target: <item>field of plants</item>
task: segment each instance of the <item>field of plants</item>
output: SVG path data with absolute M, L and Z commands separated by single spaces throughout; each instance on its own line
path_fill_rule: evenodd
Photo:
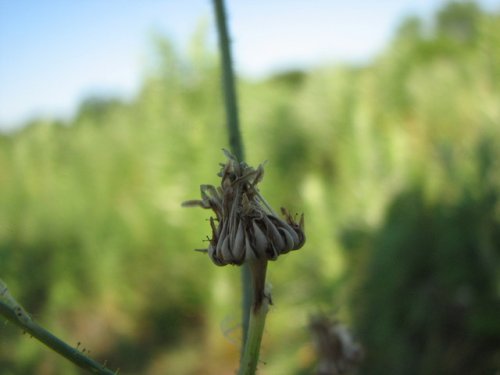
M 500 59 L 500 14 L 486 13 L 471 3 L 450 3 L 429 20 L 405 19 L 389 45 L 369 65 L 322 65 L 308 71 L 287 71 L 257 82 L 237 77 L 243 141 L 248 164 L 255 166 L 267 160 L 261 192 L 274 207 L 288 207 L 292 213 L 305 213 L 306 246 L 268 264 L 274 303 L 267 318 L 258 374 L 315 374 L 318 356 L 309 327 L 312 315 L 333 315 L 349 328 L 365 353 L 357 373 L 370 375 L 495 374 L 500 368 Z M 91 352 L 91 356 L 123 374 L 227 375 L 236 373 L 241 342 L 241 300 L 239 267 L 216 267 L 206 255 L 192 250 L 205 247 L 210 230 L 208 210 L 181 208 L 181 202 L 199 197 L 200 184 L 217 184 L 223 148 L 228 148 L 217 51 L 207 48 L 206 33 L 200 27 L 184 55 L 166 39 L 157 38 L 141 90 L 132 101 L 89 97 L 71 121 L 34 120 L 17 131 L 0 135 L 0 276 L 34 319 L 71 344 Z M 0 374 L 73 375 L 83 372 L 0 318 Z

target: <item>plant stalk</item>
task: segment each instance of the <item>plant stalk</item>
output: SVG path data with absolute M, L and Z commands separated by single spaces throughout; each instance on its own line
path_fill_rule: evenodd
M 214 5 L 219 41 L 219 45 L 221 58 L 222 78 L 226 116 L 226 122 L 228 127 L 229 137 L 229 143 L 231 151 L 236 157 L 240 161 L 244 160 L 244 153 L 239 126 L 239 120 L 236 88 L 231 53 L 229 35 L 228 37 L 227 19 L 223 0 L 214 0 Z
M 254 375 L 256 371 L 259 359 L 260 349 L 267 313 L 269 309 L 269 304 L 271 304 L 270 292 L 266 292 L 265 285 L 267 266 L 267 258 L 250 263 L 253 291 L 253 301 L 250 315 L 248 336 L 245 342 L 243 355 L 241 361 L 238 375 Z
M 219 40 L 219 46 L 221 58 L 221 63 L 224 99 L 226 116 L 226 121 L 229 137 L 229 144 L 231 152 L 240 161 L 244 161 L 244 151 L 239 128 L 239 121 L 236 89 L 235 84 L 227 24 L 227 19 L 223 0 L 213 0 L 217 28 Z M 243 264 L 241 268 L 242 308 L 242 320 L 243 344 L 247 339 L 247 334 L 249 327 L 252 291 L 250 270 L 248 264 Z
M 4 301 L 0 300 L 0 315 L 2 315 L 8 320 L 19 327 L 24 331 L 73 363 L 79 367 L 95 374 L 108 375 L 114 375 L 117 373 L 110 370 L 103 365 L 93 360 L 87 356 L 77 348 L 67 344 L 41 326 L 29 317 L 21 306 L 14 306 Z

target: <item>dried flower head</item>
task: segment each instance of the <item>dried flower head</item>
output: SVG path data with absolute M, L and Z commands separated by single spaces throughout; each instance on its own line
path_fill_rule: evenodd
M 363 350 L 360 344 L 355 341 L 348 328 L 339 322 L 336 318 L 328 316 L 324 314 L 319 314 L 310 318 L 310 329 L 312 333 L 318 353 L 318 364 L 317 375 L 339 375 L 349 373 L 357 367 L 363 358 Z
M 213 262 L 220 266 L 231 264 L 240 265 L 246 261 L 254 259 L 262 259 L 275 260 L 281 254 L 301 248 L 305 241 L 303 214 L 297 222 L 285 208 L 280 209 L 284 216 L 284 220 L 278 217 L 259 192 L 257 185 L 263 178 L 264 171 L 262 163 L 256 169 L 243 162 L 238 161 L 229 151 L 223 150 L 228 159 L 218 174 L 221 179 L 220 187 L 209 185 L 201 185 L 201 200 L 184 201 L 183 206 L 199 206 L 213 210 L 216 218 L 210 217 L 210 223 L 212 232 L 208 248 L 202 250 L 208 253 Z

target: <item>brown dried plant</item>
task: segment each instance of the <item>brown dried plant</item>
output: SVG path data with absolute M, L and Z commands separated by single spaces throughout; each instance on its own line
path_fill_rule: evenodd
M 221 165 L 221 169 L 218 175 L 222 179 L 219 188 L 212 185 L 201 185 L 201 200 L 184 201 L 183 206 L 200 206 L 214 211 L 216 217 L 210 217 L 211 235 L 208 248 L 200 250 L 207 253 L 215 264 L 221 266 L 229 264 L 239 265 L 252 260 L 276 260 L 279 255 L 301 248 L 305 241 L 303 213 L 298 221 L 285 209 L 281 208 L 284 218 L 280 218 L 261 195 L 257 187 L 258 183 L 262 181 L 264 173 L 263 163 L 259 165 L 256 169 L 243 162 L 238 161 L 229 151 L 223 150 L 228 159 L 226 163 Z

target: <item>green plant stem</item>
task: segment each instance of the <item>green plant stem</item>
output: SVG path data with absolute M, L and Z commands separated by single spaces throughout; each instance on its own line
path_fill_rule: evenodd
M 227 23 L 227 19 L 223 0 L 213 0 L 216 21 L 219 40 L 223 86 L 223 90 L 227 125 L 229 137 L 229 144 L 231 152 L 235 155 L 238 160 L 244 161 L 244 153 L 239 126 L 237 98 L 228 32 Z M 241 268 L 242 308 L 242 319 L 243 343 L 246 342 L 249 324 L 252 292 L 250 270 L 248 265 L 243 264 Z
M 265 290 L 265 285 L 267 266 L 267 261 L 266 259 L 250 263 L 253 291 L 253 300 L 249 323 L 249 329 L 247 339 L 245 343 L 244 350 L 240 365 L 239 375 L 251 375 L 255 374 L 259 358 L 261 344 L 267 313 L 271 302 L 270 295 Z
M 240 161 L 244 160 L 244 155 L 243 148 L 239 126 L 239 122 L 237 98 L 233 68 L 227 24 L 227 19 L 223 0 L 214 0 L 214 5 L 219 41 L 219 45 L 221 57 L 221 62 L 223 86 L 227 126 L 229 134 L 229 143 L 231 151 L 236 157 Z
M 19 314 L 19 310 L 5 302 L 0 300 L 0 315 L 2 315 L 8 320 L 19 327 L 24 331 L 67 359 L 76 365 L 95 374 L 109 375 L 113 375 L 117 373 L 108 369 L 102 364 L 98 363 L 85 355 L 78 349 L 67 344 L 38 324 L 24 313 L 21 317 Z M 19 309 L 20 305 L 16 308 Z

